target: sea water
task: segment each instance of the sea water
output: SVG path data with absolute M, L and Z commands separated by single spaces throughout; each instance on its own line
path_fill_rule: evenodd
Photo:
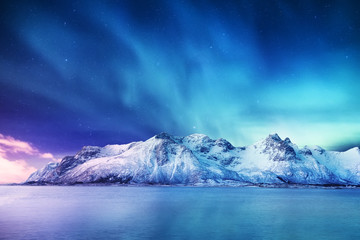
M 327 239 L 360 239 L 360 189 L 287 189 L 248 187 L 235 188 L 171 187 L 137 187 L 115 186 L 0 186 L 0 239 L 247 239 Z

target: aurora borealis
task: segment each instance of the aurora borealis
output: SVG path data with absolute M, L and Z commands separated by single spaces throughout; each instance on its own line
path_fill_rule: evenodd
M 40 152 L 51 153 L 59 157 L 76 151 L 84 145 L 99 145 L 144 140 L 160 132 L 166 132 L 176 135 L 186 135 L 197 132 L 206 134 L 213 138 L 225 138 L 237 146 L 249 145 L 275 131 L 283 138 L 288 136 L 299 145 L 319 145 L 328 149 L 341 150 L 360 144 L 360 67 L 360 3 L 356 1 L 275 1 L 138 1 L 1 1 L 0 28 L 0 134 L 31 143 Z

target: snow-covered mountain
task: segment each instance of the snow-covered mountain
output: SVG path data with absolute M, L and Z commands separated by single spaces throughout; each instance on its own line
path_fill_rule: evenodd
M 276 134 L 270 135 L 266 138 L 252 145 L 245 147 L 235 147 L 224 139 L 213 140 L 202 134 L 194 134 L 184 137 L 173 136 L 162 132 L 144 142 L 135 142 L 123 145 L 108 145 L 104 147 L 85 146 L 74 156 L 64 157 L 60 163 L 50 163 L 43 168 L 33 173 L 25 183 L 48 184 L 103 183 L 146 184 L 174 184 L 197 185 L 231 185 L 254 184 L 283 184 L 356 185 L 360 185 L 360 148 L 353 148 L 345 152 L 327 151 L 319 147 L 305 147 L 300 149 L 287 138 L 283 140 Z

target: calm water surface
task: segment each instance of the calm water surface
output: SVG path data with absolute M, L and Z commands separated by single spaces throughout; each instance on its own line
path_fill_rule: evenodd
M 107 186 L 0 186 L 0 239 L 247 239 L 360 239 L 360 189 L 291 189 L 249 188 L 202 188 L 180 187 L 129 187 Z

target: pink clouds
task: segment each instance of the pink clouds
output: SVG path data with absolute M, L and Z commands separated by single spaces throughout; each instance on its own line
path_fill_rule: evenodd
M 56 160 L 54 156 L 50 153 L 44 153 L 40 155 L 42 156 L 40 157 L 44 158 Z
M 41 153 L 37 148 L 33 147 L 30 143 L 16 139 L 10 136 L 5 136 L 0 133 L 0 184 L 9 183 L 19 183 L 25 181 L 29 176 L 33 172 L 37 169 L 28 164 L 24 159 L 24 155 L 30 157 L 34 158 L 35 157 L 57 161 L 51 153 Z
M 24 182 L 29 176 L 32 172 L 36 171 L 36 168 L 33 167 L 29 165 L 23 160 L 10 161 L 2 157 L 0 157 L 0 184 L 13 183 L 17 183 Z
M 16 139 L 10 136 L 5 136 L 1 134 L 0 135 L 0 156 L 4 157 L 8 156 L 9 153 L 13 154 L 20 153 L 24 153 L 28 155 L 41 157 L 42 158 L 53 159 L 51 160 L 57 161 L 51 153 L 40 153 L 38 149 L 32 147 L 30 143 L 19 140 Z
M 20 152 L 32 155 L 39 151 L 38 150 L 33 148 L 29 143 L 23 141 L 17 140 L 10 136 L 5 136 L 1 134 L 0 135 L 0 152 L 18 153 Z

